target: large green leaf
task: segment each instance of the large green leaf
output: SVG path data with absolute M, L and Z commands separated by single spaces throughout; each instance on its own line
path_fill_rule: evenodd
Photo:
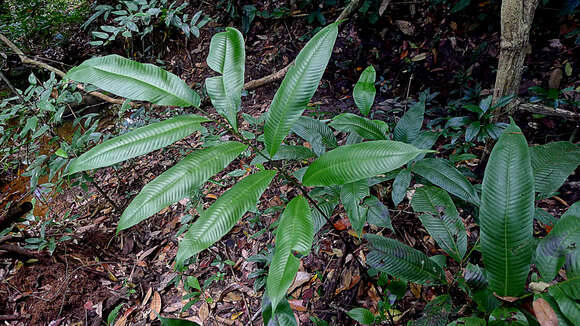
M 324 186 L 348 183 L 375 176 L 379 174 L 388 172 L 400 167 L 408 162 L 422 152 L 428 152 L 428 150 L 420 150 L 411 145 L 400 142 L 385 140 L 380 140 L 342 146 L 324 154 L 310 165 L 303 178 L 304 185 L 309 186 Z
M 340 131 L 348 133 L 354 132 L 363 138 L 369 140 L 382 140 L 387 139 L 385 134 L 388 128 L 388 126 L 383 121 L 377 120 L 370 120 L 351 113 L 344 113 L 335 117 L 331 123 L 330 126 Z
M 527 142 L 520 129 L 512 122 L 500 137 L 493 149 L 486 167 L 482 187 L 482 196 L 480 212 L 481 234 L 481 250 L 486 269 L 491 290 L 502 296 L 519 296 L 524 290 L 532 254 L 534 203 L 534 184 Z
M 475 189 L 473 186 L 461 172 L 445 159 L 436 159 L 428 158 L 415 162 L 410 169 L 415 173 L 423 177 L 432 183 L 444 189 L 450 193 L 464 200 L 477 205 L 479 204 L 479 198 Z
M 291 130 L 293 132 L 298 136 L 309 142 L 312 146 L 313 151 L 319 156 L 323 154 L 327 148 L 333 149 L 339 146 L 332 130 L 322 121 L 305 116 L 301 116 L 292 127 Z
M 548 292 L 556 301 L 560 310 L 565 317 L 570 321 L 572 325 L 580 325 L 580 303 L 569 296 L 568 296 L 558 283 L 549 288 Z
M 376 89 L 374 84 L 376 79 L 376 73 L 374 67 L 371 65 L 364 70 L 360 76 L 358 81 L 355 85 L 353 92 L 353 98 L 356 105 L 359 109 L 361 113 L 365 116 L 369 114 L 371 108 L 375 98 L 376 93 Z
M 211 40 L 207 63 L 210 68 L 223 75 L 206 79 L 206 88 L 212 103 L 218 113 L 225 117 L 233 128 L 237 130 L 237 114 L 241 105 L 241 92 L 244 84 L 245 56 L 244 42 L 242 34 L 236 28 L 226 27 L 226 31 L 214 35 Z
M 409 186 L 412 179 L 411 171 L 405 168 L 400 170 L 395 179 L 393 183 L 393 188 L 391 196 L 392 200 L 396 208 L 399 204 L 405 197 L 407 189 Z
M 372 249 L 367 256 L 367 262 L 370 266 L 395 277 L 412 282 L 425 285 L 446 284 L 445 275 L 443 269 L 423 253 L 396 240 L 372 234 L 366 234 L 365 236 L 372 245 Z
M 375 323 L 375 317 L 373 313 L 369 310 L 365 308 L 359 307 L 360 308 L 355 308 L 348 311 L 347 314 L 350 318 L 354 319 L 362 325 L 371 325 Z
M 418 137 L 424 118 L 425 106 L 425 102 L 421 101 L 416 103 L 406 112 L 398 123 L 395 127 L 393 135 L 395 141 L 401 141 L 407 143 L 411 143 Z
M 274 313 L 272 307 L 271 302 L 266 291 L 265 291 L 263 296 L 262 303 L 262 317 L 264 326 L 298 326 L 294 313 L 291 308 L 287 300 L 284 298 L 278 303 L 276 311 Z
M 576 202 L 558 221 L 548 235 L 540 241 L 536 249 L 535 263 L 543 280 L 548 282 L 554 279 L 564 264 L 577 248 L 580 243 L 580 202 Z
M 182 160 L 147 184 L 128 206 L 123 213 L 120 219 L 117 229 L 120 230 L 126 229 L 140 222 L 164 208 L 172 204 L 189 195 L 192 189 L 198 188 L 209 178 L 220 171 L 248 147 L 246 145 L 236 142 L 225 142 L 221 144 L 197 151 L 187 156 Z
M 333 23 L 319 31 L 305 46 L 296 58 L 294 63 L 287 73 L 272 101 L 264 129 L 264 136 L 266 147 L 271 156 L 275 155 L 280 145 L 295 122 L 299 119 L 316 90 L 332 53 L 333 46 L 337 36 L 338 30 L 338 23 Z
M 462 262 L 467 249 L 467 236 L 465 227 L 449 194 L 445 190 L 435 187 L 425 186 L 416 190 L 411 203 L 413 209 L 417 212 L 424 212 L 428 213 L 418 217 L 429 233 L 442 249 L 458 262 Z
M 201 213 L 197 221 L 193 224 L 180 242 L 176 260 L 177 266 L 182 266 L 185 260 L 206 249 L 227 234 L 236 224 L 246 211 L 255 206 L 261 195 L 269 185 L 275 175 L 275 171 L 266 170 L 249 176 L 241 180 L 217 199 L 209 208 Z
M 371 224 L 381 227 L 387 228 L 394 232 L 394 228 L 392 226 L 391 220 L 388 208 L 375 196 L 370 196 L 364 200 L 364 204 L 368 207 L 367 216 L 367 221 Z
M 531 162 L 534 175 L 535 185 L 535 191 L 541 193 L 550 194 L 558 190 L 562 185 L 570 174 L 577 168 L 580 163 L 580 148 L 576 145 L 569 142 L 562 141 L 560 142 L 554 142 L 544 145 L 530 147 Z
M 525 316 L 521 311 L 514 307 L 502 306 L 494 309 L 489 317 L 488 326 L 529 326 L 528 322 Z
M 285 296 L 288 289 L 291 285 L 298 270 L 299 260 L 292 252 L 297 252 L 303 255 L 307 255 L 311 248 L 313 237 L 313 226 L 311 218 L 310 209 L 307 200 L 301 196 L 297 196 L 287 206 L 280 219 L 279 225 L 276 234 L 276 249 L 270 267 L 266 284 L 266 290 L 271 301 L 272 307 L 272 311 L 276 313 L 276 308 L 278 304 Z
M 367 179 L 362 179 L 354 182 L 342 185 L 341 189 L 340 198 L 344 208 L 348 215 L 350 223 L 357 235 L 361 236 L 366 219 L 367 208 L 361 206 L 360 204 L 361 200 L 370 195 Z
M 303 146 L 282 145 L 277 153 L 271 159 L 272 161 L 281 160 L 305 160 L 311 158 L 316 157 L 316 154 L 310 149 Z M 262 164 L 268 161 L 265 157 L 268 157 L 268 153 L 265 150 L 261 152 L 264 156 L 258 154 L 251 162 L 251 165 Z
M 152 64 L 143 64 L 115 55 L 106 55 L 108 56 L 93 58 L 85 61 L 80 65 L 71 69 L 65 77 L 80 82 L 92 84 L 104 90 L 129 99 L 148 101 L 158 105 L 189 106 L 200 107 L 200 97 L 195 91 L 191 90 L 185 82 L 175 75 Z
M 201 129 L 201 122 L 211 121 L 206 118 L 195 115 L 184 115 L 165 120 L 161 122 L 151 124 L 137 129 L 128 133 L 108 140 L 94 147 L 73 161 L 68 168 L 67 174 L 71 174 L 83 171 L 109 166 L 119 162 L 151 152 L 169 145 L 187 136 L 196 131 Z

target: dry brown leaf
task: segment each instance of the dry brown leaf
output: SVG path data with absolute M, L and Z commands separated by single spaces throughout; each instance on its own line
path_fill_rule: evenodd
M 147 292 L 141 304 L 141 308 L 142 307 L 146 305 L 148 301 L 151 296 L 152 292 L 152 287 L 150 287 Z
M 514 302 L 520 299 L 519 297 L 503 296 L 505 297 L 500 296 L 496 293 L 495 292 L 492 294 L 498 298 L 503 301 L 510 302 Z
M 135 310 L 136 306 L 133 306 L 126 310 L 121 318 L 120 318 L 115 322 L 114 326 L 124 326 L 126 325 L 128 316 Z
M 150 311 L 149 318 L 150 320 L 154 320 L 160 312 L 161 310 L 161 299 L 160 294 L 156 291 L 155 291 L 150 305 L 151 313 Z
M 302 312 L 307 311 L 307 309 L 303 302 L 303 300 L 296 299 L 295 299 L 288 300 L 288 304 L 289 302 L 291 308 L 296 311 L 300 311 Z
M 414 283 L 410 283 L 410 289 L 415 298 L 419 299 L 420 297 L 421 299 L 421 292 L 422 288 L 421 285 L 416 284 Z
M 297 272 L 296 277 L 295 277 L 293 282 L 288 291 L 288 293 L 292 293 L 295 289 L 303 285 L 308 282 L 311 278 L 310 274 L 306 272 Z
M 205 322 L 209 316 L 209 306 L 207 302 L 204 302 L 201 306 L 198 312 L 198 316 L 202 322 Z
M 539 298 L 533 302 L 533 307 L 535 315 L 539 323 L 543 326 L 558 326 L 558 320 L 557 316 L 555 312 L 548 302 L 544 298 Z

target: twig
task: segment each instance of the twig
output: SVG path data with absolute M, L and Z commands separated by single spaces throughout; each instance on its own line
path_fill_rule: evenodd
M 244 84 L 244 89 L 251 90 L 272 82 L 282 79 L 285 75 L 289 69 L 294 63 L 293 61 L 285 67 L 271 74 L 261 78 L 254 80 L 248 82 Z M 338 22 L 343 20 L 351 15 L 354 10 L 358 7 L 360 0 L 352 0 L 342 11 L 339 16 L 334 22 Z
M 19 99 L 21 103 L 25 103 L 26 102 L 22 95 L 16 89 L 3 73 L 0 70 L 0 79 L 1 79 L 6 83 L 9 88 Z
M 52 72 L 63 78 L 67 75 L 62 71 L 45 63 L 32 59 L 26 56 L 18 47 L 2 34 L 0 34 L 0 39 L 18 55 L 22 63 L 31 64 Z M 87 92 L 88 94 L 96 97 L 113 104 L 123 104 L 125 100 L 121 99 L 116 99 L 99 92 L 94 91 L 92 92 Z M 78 83 L 76 86 L 79 90 L 86 92 L 84 86 Z M 130 103 L 133 107 L 136 104 Z

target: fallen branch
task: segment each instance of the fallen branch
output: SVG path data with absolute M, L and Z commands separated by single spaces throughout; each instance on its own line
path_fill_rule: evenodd
M 563 109 L 550 107 L 542 104 L 536 103 L 532 103 L 524 102 L 520 99 L 518 99 L 519 104 L 518 102 L 515 106 L 522 110 L 533 113 L 554 116 L 558 116 L 570 120 L 580 120 L 580 113 L 577 113 Z
M 2 34 L 0 32 L 0 38 L 12 51 L 18 55 L 22 63 L 27 64 L 31 64 L 44 69 L 50 71 L 63 78 L 67 75 L 62 71 L 43 62 L 27 57 L 18 47 Z M 112 104 L 123 104 L 125 100 L 121 99 L 116 99 L 99 92 L 94 91 L 92 92 L 87 92 L 90 95 L 94 96 Z M 80 90 L 86 92 L 83 85 L 77 83 L 76 87 Z M 129 103 L 133 106 L 135 104 Z
M 289 69 L 294 63 L 293 61 L 285 67 L 271 74 L 261 78 L 254 80 L 248 82 L 244 84 L 244 90 L 252 90 L 269 83 L 282 79 L 285 75 Z M 354 10 L 358 7 L 360 0 L 352 0 L 343 10 L 335 21 L 336 22 L 342 21 L 351 15 Z

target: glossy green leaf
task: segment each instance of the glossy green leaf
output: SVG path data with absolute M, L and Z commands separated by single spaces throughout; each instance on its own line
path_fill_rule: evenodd
M 552 297 L 546 293 L 538 293 L 534 295 L 534 301 L 540 298 L 541 298 L 547 301 L 554 311 L 557 317 L 558 321 L 558 326 L 573 326 L 571 323 L 562 312 L 559 307 L 558 304 L 553 297 Z
M 431 149 L 441 134 L 441 132 L 427 131 L 421 131 L 417 137 L 413 141 L 411 144 L 420 149 Z M 418 161 L 423 159 L 426 154 L 422 153 L 412 161 Z
M 394 140 L 403 142 L 407 143 L 411 143 L 418 137 L 424 118 L 425 106 L 425 102 L 417 102 L 411 107 L 410 107 L 400 120 L 395 127 L 393 135 Z
M 201 213 L 197 221 L 193 224 L 180 242 L 176 259 L 176 264 L 181 267 L 185 260 L 206 249 L 216 242 L 229 232 L 238 222 L 241 217 L 251 208 L 255 206 L 260 197 L 269 185 L 275 175 L 275 171 L 266 170 L 249 176 L 241 180 L 223 194 L 206 210 Z
M 356 105 L 360 111 L 364 116 L 368 115 L 373 104 L 375 97 L 376 93 L 376 89 L 374 84 L 376 79 L 376 73 L 374 67 L 371 65 L 366 68 L 361 74 L 353 90 L 353 98 Z
M 281 216 L 276 235 L 276 249 L 270 267 L 266 284 L 266 290 L 272 305 L 272 311 L 276 312 L 277 306 L 285 296 L 288 289 L 291 285 L 298 270 L 299 260 L 292 252 L 297 252 L 303 255 L 307 255 L 311 249 L 313 237 L 313 226 L 311 218 L 310 209 L 307 201 L 303 196 L 298 196 L 291 200 Z
M 411 172 L 409 169 L 402 169 L 397 175 L 393 183 L 392 198 L 394 205 L 398 206 L 401 201 L 405 198 L 406 192 L 409 186 L 412 179 Z
M 161 326 L 198 326 L 200 325 L 196 323 L 185 319 L 165 318 L 159 316 L 159 318 L 161 322 Z
M 560 310 L 565 317 L 570 321 L 572 325 L 580 325 L 580 303 L 569 296 L 564 292 L 560 285 L 556 284 L 549 288 L 548 293 L 554 298 L 557 303 Z
M 303 178 L 303 182 L 305 186 L 324 186 L 348 183 L 371 177 L 397 169 L 411 160 L 419 154 L 429 150 L 420 150 L 411 145 L 396 141 L 380 140 L 342 146 L 324 154 L 310 165 Z
M 429 285 L 445 284 L 446 282 L 443 269 L 420 251 L 410 247 L 396 240 L 372 234 L 366 234 L 365 237 L 372 245 L 372 249 L 367 256 L 367 263 L 372 267 L 380 271 L 401 279 L 420 284 Z
M 374 315 L 370 310 L 364 308 L 358 307 L 360 308 L 355 308 L 348 311 L 347 314 L 348 316 L 363 325 L 370 325 L 374 324 L 375 320 L 375 316 Z
M 276 311 L 273 314 L 272 304 L 265 290 L 262 301 L 262 317 L 264 326 L 298 326 L 296 319 L 292 310 L 287 300 L 284 298 L 278 303 Z
M 206 118 L 195 115 L 184 115 L 165 120 L 161 122 L 155 123 L 142 127 L 120 136 L 108 140 L 94 147 L 76 159 L 72 161 L 68 168 L 67 174 L 71 174 L 83 171 L 109 166 L 156 150 L 167 146 L 201 129 L 201 123 L 211 121 Z
M 515 307 L 502 306 L 494 310 L 489 317 L 488 324 L 490 326 L 528 326 L 528 322 L 524 314 Z
M 366 221 L 367 212 L 367 208 L 360 205 L 361 200 L 370 195 L 367 179 L 363 179 L 343 185 L 341 188 L 340 198 L 344 208 L 348 215 L 348 217 L 353 229 L 360 238 L 363 228 Z
M 241 105 L 241 93 L 244 83 L 245 61 L 245 53 L 243 36 L 236 28 L 226 27 L 226 31 L 214 35 L 211 40 L 207 63 L 211 69 L 223 75 L 212 77 L 206 79 L 206 86 L 207 92 L 217 112 L 226 118 L 232 127 L 237 131 L 237 113 L 240 109 Z
M 449 326 L 486 326 L 487 324 L 485 320 L 475 316 L 472 316 L 468 317 L 463 317 L 456 320 L 446 325 Z
M 447 324 L 449 316 L 451 315 L 453 308 L 450 296 L 447 294 L 436 297 L 429 301 L 423 310 L 422 315 L 419 319 L 414 320 L 408 323 L 408 326 L 444 326 Z
M 310 143 L 314 152 L 319 156 L 323 154 L 327 148 L 333 149 L 339 146 L 332 130 L 322 121 L 305 116 L 301 116 L 292 127 L 291 130 L 297 135 Z
M 299 119 L 316 90 L 332 53 L 332 51 L 338 32 L 338 23 L 333 23 L 319 31 L 305 46 L 296 58 L 294 63 L 287 73 L 272 101 L 264 129 L 264 136 L 266 147 L 271 157 L 274 156 L 278 150 L 280 145 L 295 122 Z
M 192 190 L 199 187 L 212 176 L 220 171 L 224 168 L 243 151 L 248 147 L 238 142 L 224 142 L 224 143 L 194 152 L 160 175 L 143 187 L 140 193 L 135 197 L 122 214 L 118 225 L 117 230 L 124 230 L 140 222 L 164 208 L 188 196 Z
M 382 140 L 387 139 L 385 134 L 388 128 L 385 122 L 378 120 L 370 120 L 351 113 L 342 113 L 344 114 L 337 115 L 330 124 L 330 126 L 340 131 L 348 133 L 354 132 L 363 138 L 369 140 Z
M 419 218 L 426 229 L 440 247 L 458 262 L 462 262 L 467 249 L 467 236 L 465 227 L 449 194 L 444 190 L 436 187 L 424 186 L 416 190 L 411 203 L 413 209 L 417 212 L 426 212 L 427 214 L 420 215 Z
M 567 259 L 578 247 L 580 243 L 580 211 L 580 202 L 576 202 L 558 221 L 548 235 L 539 242 L 536 250 L 535 263 L 543 280 L 549 282 L 555 278 Z
M 71 69 L 65 77 L 75 81 L 92 84 L 106 91 L 129 99 L 147 101 L 160 105 L 169 105 L 186 107 L 190 106 L 199 107 L 200 103 L 200 96 L 190 88 L 185 82 L 175 75 L 152 64 L 143 64 L 115 55 L 106 55 L 108 56 L 93 58 L 85 61 L 80 65 Z
M 437 159 L 427 158 L 414 163 L 411 168 L 411 171 L 423 177 L 432 183 L 444 189 L 448 192 L 466 201 L 476 205 L 479 205 L 479 198 L 474 187 L 460 171 L 448 161 L 443 159 Z
M 303 146 L 282 145 L 277 153 L 271 159 L 272 161 L 281 160 L 304 160 L 316 157 L 316 154 L 310 149 Z M 268 157 L 267 151 L 262 151 L 263 156 L 258 154 L 251 162 L 251 165 L 262 164 L 268 161 L 264 156 Z
M 554 142 L 544 145 L 530 147 L 530 154 L 535 183 L 535 191 L 541 193 L 550 194 L 558 190 L 562 185 L 570 174 L 573 173 L 580 163 L 580 148 L 576 145 L 569 142 L 562 141 L 560 142 Z
M 482 187 L 482 196 L 480 212 L 481 234 L 481 244 L 482 254 L 491 290 L 502 296 L 518 296 L 524 291 L 532 254 L 533 234 L 534 199 L 534 182 L 527 143 L 521 131 L 512 121 L 511 125 L 506 129 L 493 149 L 486 167 Z

